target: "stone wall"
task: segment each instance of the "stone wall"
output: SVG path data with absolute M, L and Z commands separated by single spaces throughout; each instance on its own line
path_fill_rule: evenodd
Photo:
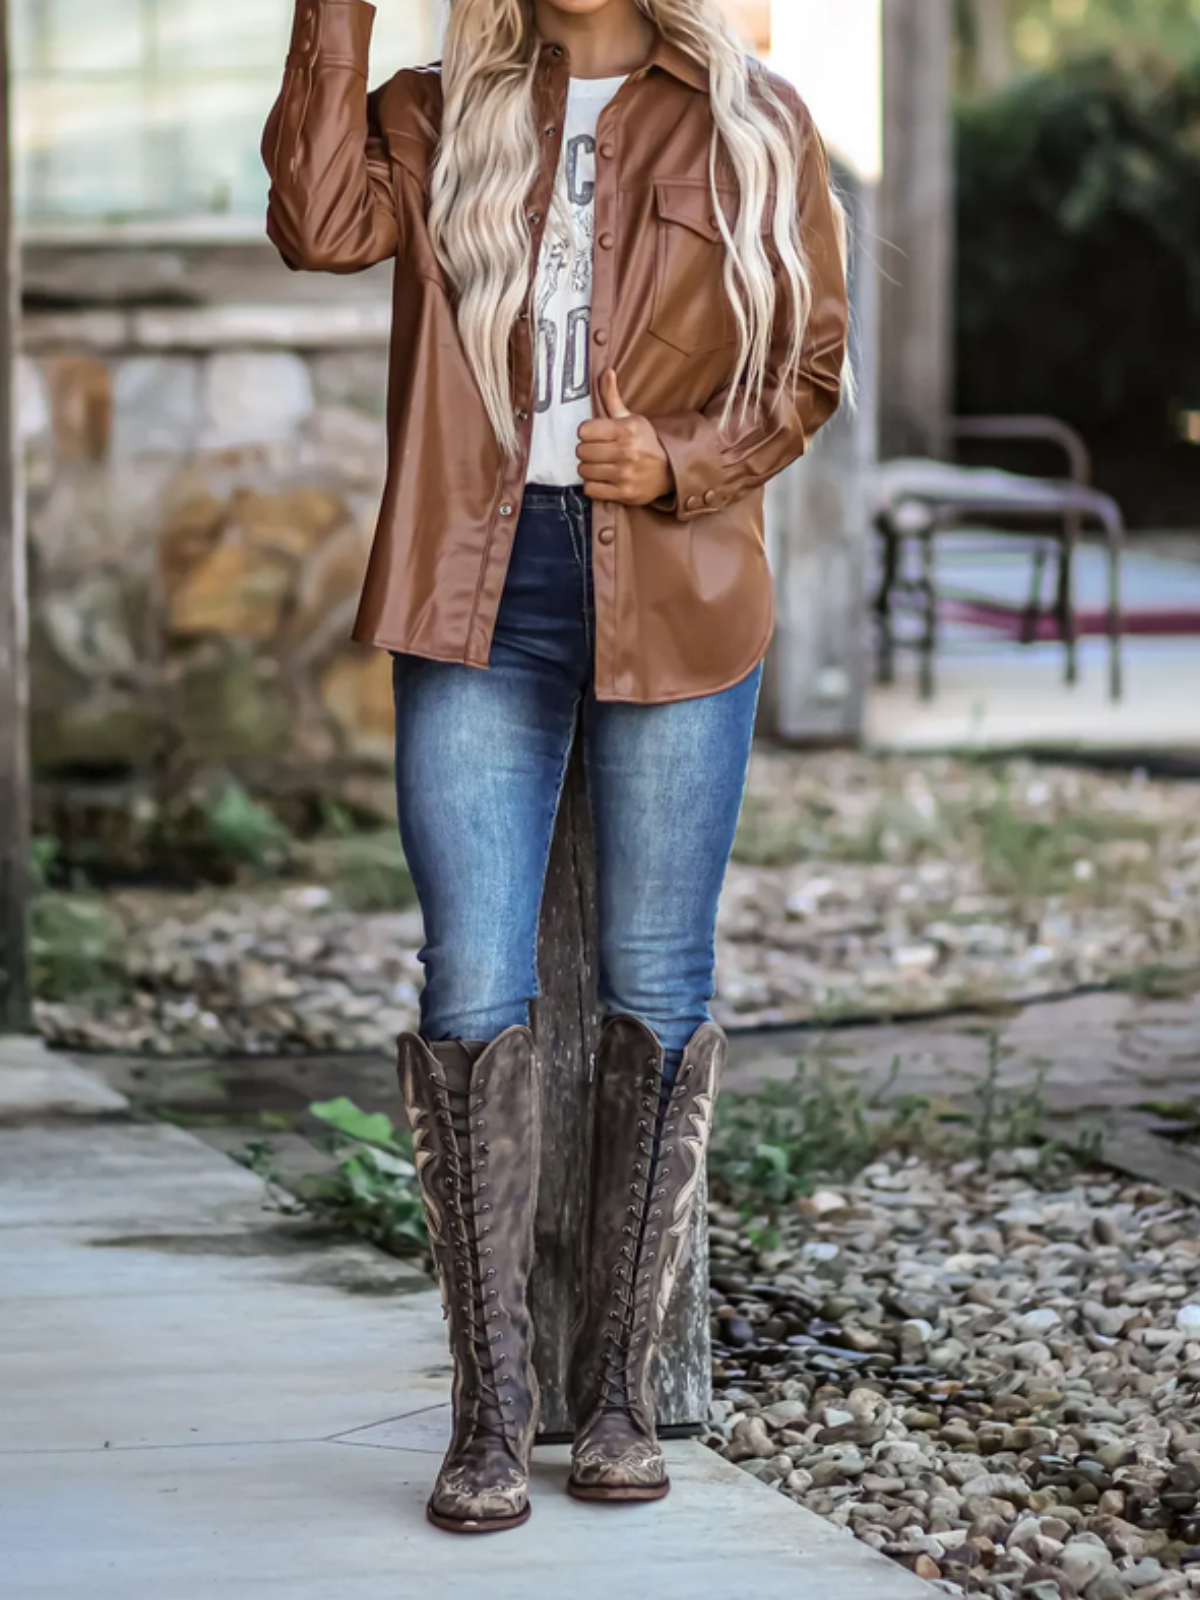
M 41 778 L 178 781 L 218 768 L 261 788 L 386 770 L 391 740 L 388 659 L 347 642 L 384 473 L 387 286 L 367 293 L 177 306 L 121 301 L 27 313 L 19 382 L 19 409 L 28 476 L 34 760 Z M 279 286 L 279 270 L 265 257 L 250 287 Z

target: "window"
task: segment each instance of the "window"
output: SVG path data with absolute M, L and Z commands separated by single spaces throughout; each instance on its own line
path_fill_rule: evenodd
M 34 230 L 126 224 L 206 224 L 216 230 L 258 227 L 265 201 L 266 181 L 258 152 L 263 121 L 279 87 L 292 14 L 292 0 L 11 0 L 17 80 L 17 203 L 22 223 Z M 438 0 L 390 0 L 377 8 L 373 76 L 436 54 Z M 727 8 L 743 36 L 762 50 L 770 44 L 770 0 L 726 0 Z
M 19 213 L 25 225 L 36 230 L 74 224 L 216 222 L 260 224 L 267 184 L 258 152 L 262 126 L 280 85 L 292 14 L 292 0 L 11 0 L 17 83 L 17 184 Z M 378 8 L 373 65 L 376 74 L 435 54 L 435 0 L 403 0 Z

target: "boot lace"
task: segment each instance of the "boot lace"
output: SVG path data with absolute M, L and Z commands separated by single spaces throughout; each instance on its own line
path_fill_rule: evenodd
M 692 1065 L 684 1063 L 670 1092 L 664 1091 L 661 1063 L 651 1056 L 643 1083 L 637 1134 L 637 1158 L 634 1162 L 621 1249 L 614 1265 L 612 1294 L 601 1378 L 601 1410 L 628 1413 L 636 1408 L 634 1370 L 655 1325 L 663 1210 L 659 1203 L 667 1197 L 677 1130 Z
M 454 1269 L 446 1290 L 469 1330 L 474 1360 L 465 1398 L 476 1400 L 476 1431 L 508 1441 L 514 1429 L 511 1396 L 503 1392 L 513 1385 L 513 1378 L 504 1370 L 510 1357 L 502 1347 L 505 1341 L 504 1318 L 493 1260 L 494 1249 L 485 1242 L 492 1231 L 492 1206 L 489 1196 L 486 1100 L 479 1082 L 466 1092 L 438 1085 L 435 1093 L 436 1117 L 442 1129 L 445 1161 L 449 1243 Z

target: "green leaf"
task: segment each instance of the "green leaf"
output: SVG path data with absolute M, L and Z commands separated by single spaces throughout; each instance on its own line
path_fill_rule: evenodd
M 395 1126 L 385 1113 L 367 1113 L 345 1096 L 325 1102 L 314 1103 L 309 1108 L 311 1113 L 346 1137 L 368 1144 L 388 1146 L 394 1138 Z

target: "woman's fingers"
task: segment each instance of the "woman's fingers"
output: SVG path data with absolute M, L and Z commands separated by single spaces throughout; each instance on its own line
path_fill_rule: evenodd
M 583 491 L 589 498 L 602 500 L 609 503 L 624 504 L 640 504 L 635 492 L 610 482 L 584 479 Z
M 612 444 L 626 441 L 629 436 L 629 429 L 618 421 L 600 418 L 585 422 L 578 428 L 578 438 L 581 443 L 598 444 Z

